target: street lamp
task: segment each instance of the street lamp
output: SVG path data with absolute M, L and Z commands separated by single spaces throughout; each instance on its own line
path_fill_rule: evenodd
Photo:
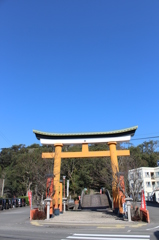
M 65 180 L 66 176 L 63 176 L 63 198 L 65 198 Z
M 47 220 L 51 219 L 50 218 L 50 204 L 52 199 L 49 197 L 48 197 L 43 201 L 46 202 L 47 208 Z

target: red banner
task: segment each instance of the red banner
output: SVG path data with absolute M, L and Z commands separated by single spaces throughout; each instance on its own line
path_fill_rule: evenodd
M 32 191 L 28 191 L 28 195 L 30 208 L 32 208 Z
M 142 194 L 141 203 L 141 208 L 145 210 L 146 210 L 146 204 L 145 199 L 144 190 L 142 190 Z

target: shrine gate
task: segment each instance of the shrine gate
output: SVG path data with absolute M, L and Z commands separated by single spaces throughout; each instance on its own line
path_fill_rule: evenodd
M 55 196 L 54 194 L 55 209 L 58 209 L 59 189 L 60 183 L 60 179 L 61 159 L 68 158 L 80 158 L 107 157 L 111 157 L 112 179 L 112 186 L 113 204 L 114 210 L 120 210 L 119 207 L 120 197 L 119 190 L 117 187 L 117 174 L 119 171 L 118 161 L 117 156 L 130 156 L 130 150 L 116 150 L 116 146 L 117 142 L 125 142 L 130 141 L 131 137 L 134 136 L 135 132 L 138 127 L 134 125 L 134 127 L 124 129 L 115 131 L 103 132 L 79 133 L 52 133 L 44 132 L 33 130 L 38 140 L 40 140 L 41 144 L 46 145 L 53 145 L 55 148 L 55 152 L 46 153 L 42 153 L 42 158 L 54 158 L 54 168 L 53 172 L 54 176 L 54 184 Z M 109 151 L 89 151 L 89 147 L 88 144 L 94 144 L 96 143 L 107 143 L 109 146 Z M 82 144 L 82 152 L 62 152 L 62 145 L 71 145 L 73 144 Z

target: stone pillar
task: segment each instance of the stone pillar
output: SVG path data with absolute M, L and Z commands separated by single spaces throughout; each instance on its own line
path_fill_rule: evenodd
M 119 207 L 119 202 L 118 189 L 117 185 L 118 179 L 117 174 L 119 171 L 117 155 L 116 148 L 116 142 L 109 142 L 108 145 L 109 145 L 111 161 L 112 173 L 112 188 L 113 202 L 113 206 L 115 213 L 118 213 Z
M 54 145 L 55 147 L 54 164 L 54 173 L 53 171 L 54 177 L 54 187 L 55 193 L 54 197 L 55 203 L 55 209 L 58 209 L 59 192 L 60 184 L 60 178 L 61 162 L 61 153 L 63 144 L 56 144 Z

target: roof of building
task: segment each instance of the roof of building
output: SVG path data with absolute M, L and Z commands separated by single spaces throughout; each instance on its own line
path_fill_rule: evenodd
M 67 139 L 84 138 L 82 137 L 88 138 L 92 138 L 115 137 L 125 136 L 129 135 L 132 136 L 134 135 L 136 130 L 138 127 L 139 126 L 134 126 L 132 127 L 119 130 L 104 132 L 94 132 L 76 133 L 60 133 L 44 132 L 36 130 L 33 130 L 33 134 L 34 132 L 38 140 L 43 139 Z

